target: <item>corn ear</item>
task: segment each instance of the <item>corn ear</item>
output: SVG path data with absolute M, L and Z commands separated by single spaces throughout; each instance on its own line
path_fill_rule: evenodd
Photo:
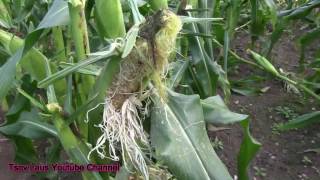
M 121 4 L 120 0 L 95 0 L 96 5 L 95 8 L 95 19 L 98 26 L 98 28 L 102 36 L 106 38 L 112 38 L 123 37 L 125 34 L 125 28 L 124 21 Z
M 150 4 L 152 9 L 156 11 L 159 10 L 163 9 L 167 9 L 168 8 L 168 4 L 167 0 L 149 0 L 149 4 Z
M 264 69 L 268 72 L 274 75 L 275 76 L 279 76 L 280 74 L 272 64 L 264 57 L 259 54 L 254 52 L 255 51 L 249 50 L 246 51 L 249 52 L 257 63 Z

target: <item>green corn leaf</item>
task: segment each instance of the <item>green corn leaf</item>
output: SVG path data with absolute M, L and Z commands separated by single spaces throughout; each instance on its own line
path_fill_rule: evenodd
M 127 0 L 129 4 L 129 6 L 132 12 L 133 18 L 135 24 L 140 24 L 146 19 L 140 14 L 139 10 L 138 5 L 136 0 Z
M 135 24 L 128 32 L 125 38 L 125 43 L 121 58 L 123 58 L 127 57 L 135 45 L 137 36 L 138 36 L 139 30 L 139 25 L 141 24 Z
M 25 164 L 36 163 L 38 159 L 37 156 L 36 151 L 33 144 L 31 139 L 26 138 L 18 136 L 12 136 L 12 138 L 14 142 L 16 148 L 15 149 L 15 157 L 14 162 L 19 163 Z
M 249 180 L 249 176 L 248 175 L 247 170 L 250 164 L 250 163 L 257 153 L 261 147 L 261 144 L 253 138 L 250 132 L 249 125 L 249 119 L 245 119 L 247 120 L 244 120 L 240 123 L 243 128 L 244 132 L 244 136 L 240 147 L 240 151 L 239 151 L 237 160 L 238 172 L 239 180 Z
M 43 55 L 40 51 L 35 48 L 31 48 L 29 52 L 27 52 L 21 60 L 20 63 L 22 70 L 31 75 L 32 79 L 39 81 L 45 78 L 46 76 L 45 68 L 46 66 L 47 57 Z M 5 31 L 0 30 L 0 43 L 4 45 L 6 49 L 6 50 L 10 52 L 10 54 L 13 54 L 19 50 L 19 48 L 23 47 L 24 41 L 17 36 L 14 35 Z M 55 84 L 55 87 L 59 95 L 64 93 L 64 81 L 62 80 Z M 51 63 L 50 66 L 55 69 L 55 64 Z
M 23 58 L 20 63 L 22 68 L 36 80 L 38 81 L 44 78 L 45 77 L 44 62 L 44 57 L 45 57 L 41 52 L 34 48 L 32 48 Z M 24 41 L 18 37 L 11 33 L 4 31 L 0 29 L 0 44 L 2 44 L 8 52 L 12 55 L 18 51 L 23 45 Z M 41 67 L 43 68 L 38 68 Z
M 285 29 L 286 24 L 287 26 L 288 21 L 286 19 L 282 18 L 280 19 L 278 19 L 277 23 L 274 28 L 275 28 L 271 35 L 270 40 L 270 44 L 268 48 L 267 55 L 267 57 L 269 57 L 272 50 L 274 46 L 278 41 L 281 37 Z
M 214 96 L 200 101 L 203 108 L 204 118 L 207 123 L 223 124 L 227 124 L 240 123 L 243 128 L 244 135 L 238 156 L 238 175 L 240 180 L 249 180 L 247 173 L 248 168 L 251 161 L 255 156 L 262 145 L 254 139 L 251 134 L 249 130 L 249 120 L 248 115 L 240 114 L 232 112 L 229 110 L 223 101 L 220 96 Z
M 255 41 L 257 37 L 257 36 L 262 35 L 265 29 L 264 27 L 266 22 L 264 19 L 263 15 L 263 11 L 259 8 L 259 1 L 257 0 L 250 0 L 251 8 L 251 25 L 250 30 L 252 34 L 252 40 Z
M 201 97 L 206 97 L 214 95 L 216 90 L 217 84 L 218 76 L 217 72 L 214 71 L 212 67 L 213 67 L 212 61 L 209 57 L 203 45 L 202 40 L 198 37 L 188 37 L 190 51 L 192 58 L 191 64 L 193 64 L 198 74 L 192 76 L 195 83 L 198 84 L 197 88 L 199 93 Z M 187 29 L 194 33 L 198 33 L 199 29 L 196 23 L 192 23 L 190 24 L 186 24 L 186 29 Z M 192 17 L 190 13 L 189 12 L 189 17 Z M 193 69 L 190 70 L 193 71 Z
M 206 19 L 215 19 L 214 16 L 214 12 L 213 8 L 216 1 L 210 0 L 198 0 L 198 8 L 202 9 L 206 9 L 206 11 L 200 11 L 198 14 L 199 17 Z M 206 22 L 198 23 L 199 31 L 199 32 L 204 34 L 211 35 L 212 31 L 212 26 L 208 21 Z M 212 41 L 209 40 L 211 39 L 203 39 L 204 43 L 204 47 L 206 51 L 210 58 L 211 59 L 215 58 L 214 57 L 213 54 L 213 50 Z M 201 20 L 198 21 L 201 22 Z
M 315 111 L 317 112 L 314 112 L 302 115 L 284 124 L 279 126 L 280 127 L 276 128 L 282 131 L 298 128 L 302 128 L 308 126 L 312 124 L 319 123 L 320 121 L 320 111 Z
M 224 35 L 224 45 L 223 49 L 224 55 L 224 69 L 223 69 L 227 74 L 228 70 L 228 55 L 230 43 L 230 40 L 233 39 L 234 33 L 235 33 L 235 29 L 238 23 L 239 17 L 240 17 L 241 1 L 239 0 L 234 0 L 230 1 L 231 0 L 227 1 L 226 14 L 226 21 Z
M 117 54 L 116 49 L 114 48 L 110 48 L 110 50 L 105 52 L 106 53 L 100 52 L 96 55 L 98 56 L 94 55 L 93 57 L 89 57 L 88 59 L 81 61 L 73 65 L 68 67 L 49 76 L 43 80 L 38 83 L 38 87 L 41 88 L 46 87 L 51 84 L 60 79 L 65 77 L 70 74 L 83 68 L 89 65 L 105 59 Z
M 231 95 L 231 88 L 230 83 L 227 77 L 227 74 L 217 62 L 212 62 L 209 64 L 209 68 L 214 72 L 218 75 L 218 82 L 223 91 L 223 92 L 225 96 L 225 100 L 228 101 Z
M 48 104 L 53 103 L 58 103 L 57 97 L 53 85 L 51 85 L 49 86 L 48 87 L 46 91 L 47 91 Z M 45 66 L 47 76 L 50 76 L 52 73 L 50 65 L 48 60 L 46 58 L 45 63 L 46 61 Z
M 40 109 L 40 110 L 45 111 L 46 109 L 46 107 L 37 100 L 30 95 L 22 89 L 21 88 L 17 88 L 17 91 L 29 100 L 32 104 Z
M 320 37 L 320 27 L 316 28 L 315 28 L 303 35 L 299 38 L 300 52 L 300 63 L 302 66 L 304 65 L 306 48 L 309 45 L 313 42 L 319 39 Z
M 230 39 L 232 40 L 235 29 L 236 25 L 237 26 L 240 15 L 241 5 L 241 1 L 239 0 L 227 0 L 228 3 L 226 11 L 226 26 L 225 28 L 229 35 Z
M 0 92 L 0 101 L 5 97 L 7 93 L 10 89 L 14 80 L 16 70 L 16 66 L 27 52 L 29 51 L 38 40 L 40 37 L 42 33 L 43 29 L 50 28 L 56 26 L 65 25 L 68 20 L 68 13 L 66 13 L 67 9 L 65 7 L 67 6 L 67 2 L 66 2 L 62 0 L 55 0 L 52 5 L 48 12 L 45 16 L 36 30 L 29 34 L 27 36 L 25 40 L 24 46 L 17 51 L 0 69 L 0 85 L 1 83 Z
M 285 10 L 278 13 L 278 17 L 285 17 L 287 19 L 298 19 L 303 18 L 308 15 L 311 11 L 313 9 L 320 6 L 320 1 L 318 0 L 311 0 L 300 6 L 289 10 Z
M 38 114 L 34 109 L 33 111 L 29 112 L 22 112 L 20 115 L 19 119 L 14 123 L 6 125 L 0 127 L 0 132 L 6 135 L 22 136 L 23 137 L 33 139 L 46 138 L 51 136 L 56 137 L 58 136 L 57 132 L 53 125 L 43 122 Z
M 88 112 L 90 106 L 93 101 L 97 98 L 98 94 L 97 95 L 92 97 L 89 99 L 79 107 L 78 107 L 76 111 L 71 114 L 66 121 L 66 124 L 70 125 L 73 122 L 78 118 L 82 118 L 86 116 L 86 112 Z
M 265 31 L 267 24 L 270 20 L 274 28 L 276 25 L 278 20 L 277 11 L 277 7 L 273 0 L 265 0 L 261 1 L 255 0 L 250 0 L 251 8 L 251 25 L 250 29 L 252 34 L 252 39 L 253 43 L 254 43 L 258 36 L 262 35 Z
M 273 25 L 274 27 L 277 22 L 278 17 L 277 14 L 277 7 L 274 1 L 275 0 L 263 0 L 263 2 L 265 6 L 266 11 L 268 12 L 270 17 L 268 18 L 270 18 Z
M 59 142 L 58 144 L 56 139 L 54 140 L 49 140 L 49 141 L 51 145 L 48 149 L 48 153 L 46 159 L 48 163 L 53 163 L 58 162 L 60 158 L 60 154 L 62 150 L 62 147 L 60 143 Z
M 182 23 L 191 23 L 206 22 L 219 22 L 223 21 L 223 18 L 199 18 L 184 16 L 179 16 L 181 20 Z
M 184 60 L 186 61 L 177 61 L 174 65 L 171 75 L 170 80 L 168 86 L 171 90 L 172 89 L 178 86 L 179 83 L 183 77 L 185 73 L 188 68 L 189 64 L 189 60 Z
M 101 70 L 101 68 L 99 66 L 95 65 L 88 65 L 88 66 L 78 69 L 76 72 L 83 74 L 97 76 L 100 74 Z M 62 69 L 69 68 L 75 65 L 76 64 L 70 63 L 65 63 L 63 62 L 59 64 L 59 67 L 64 68 Z
M 68 7 L 66 1 L 60 0 L 55 0 L 45 16 L 38 26 L 37 29 L 37 30 L 42 29 L 44 29 L 52 27 L 67 25 L 69 24 L 69 14 Z
M 30 103 L 26 97 L 19 93 L 16 93 L 16 94 L 7 113 L 6 114 L 7 121 L 5 122 L 8 124 L 15 122 L 19 117 L 20 113 L 24 111 L 30 111 L 31 108 Z M 20 86 L 20 88 L 24 90 L 26 93 L 30 94 L 34 94 L 34 93 L 36 90 L 36 83 L 32 82 L 30 76 L 26 75 L 21 78 L 22 83 Z
M 11 12 L 10 14 L 6 5 L 6 2 L 3 0 L 1 0 L 0 3 L 0 28 L 1 26 L 8 29 L 12 27 L 13 25 L 13 21 L 11 17 Z
M 156 155 L 159 161 L 164 163 L 170 170 L 176 178 L 186 180 L 203 179 L 230 180 L 232 179 L 225 166 L 218 157 L 211 145 L 206 131 L 204 118 L 199 96 L 197 95 L 184 95 L 168 91 L 168 103 L 159 102 L 159 98 L 155 97 L 155 105 L 152 110 L 151 121 L 151 144 L 155 147 Z
M 227 107 L 222 99 L 218 94 L 217 96 L 213 96 L 201 101 L 201 104 L 203 108 L 204 114 L 204 118 L 207 123 L 227 124 L 231 124 L 235 123 L 240 122 L 247 119 L 249 115 L 240 114 L 232 112 Z

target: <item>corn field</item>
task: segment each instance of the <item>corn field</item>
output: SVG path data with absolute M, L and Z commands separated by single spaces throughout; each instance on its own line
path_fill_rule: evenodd
M 0 0 L 0 179 L 113 179 L 117 180 L 136 179 L 165 180 L 169 179 L 186 180 L 310 179 L 320 179 L 320 144 L 319 137 L 320 107 L 320 0 L 98 0 Z

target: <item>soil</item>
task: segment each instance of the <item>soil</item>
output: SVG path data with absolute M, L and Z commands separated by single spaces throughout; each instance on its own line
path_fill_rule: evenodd
M 284 84 L 274 78 L 270 78 L 259 85 L 263 87 L 271 87 L 268 91 L 258 96 L 244 96 L 232 94 L 231 100 L 229 106 L 232 111 L 250 115 L 251 122 L 251 132 L 256 139 L 263 145 L 251 165 L 249 172 L 251 179 L 284 180 L 320 180 L 320 154 L 313 152 L 305 152 L 307 149 L 320 148 L 320 125 L 315 125 L 302 129 L 283 132 L 278 132 L 274 130 L 273 126 L 280 123 L 286 122 L 291 118 L 287 118 L 276 110 L 277 107 L 289 107 L 293 113 L 300 114 L 309 113 L 313 111 L 320 110 L 318 105 L 310 98 L 304 99 L 297 95 L 285 91 Z M 297 37 L 307 30 L 302 30 L 298 26 L 294 32 L 286 32 L 274 48 L 272 52 L 272 60 L 277 67 L 287 71 L 294 72 L 298 72 L 299 56 L 299 50 L 296 44 Z M 231 129 L 221 131 L 209 132 L 210 138 L 213 139 L 217 137 L 223 144 L 223 149 L 217 150 L 217 152 L 233 176 L 237 174 L 236 158 L 242 139 L 242 129 L 238 124 L 227 127 Z M 233 44 L 233 50 L 237 52 L 240 56 L 247 58 L 245 51 L 249 46 L 250 38 L 247 33 L 241 33 L 237 34 Z M 268 75 L 245 64 L 239 66 L 239 72 L 235 74 L 230 73 L 229 79 L 237 79 L 246 77 L 252 74 L 259 74 L 263 76 L 269 77 Z M 312 46 L 307 50 L 307 59 L 313 57 L 314 49 L 319 48 L 319 41 L 318 47 Z
M 8 180 L 21 179 L 25 179 L 28 175 L 29 174 L 21 173 L 12 173 L 9 169 L 9 164 L 14 162 L 14 152 L 15 152 L 13 143 L 11 143 L 9 139 L 0 134 L 0 177 L 1 180 Z M 0 123 L 1 125 L 4 121 L 4 118 L 3 113 L 0 108 Z

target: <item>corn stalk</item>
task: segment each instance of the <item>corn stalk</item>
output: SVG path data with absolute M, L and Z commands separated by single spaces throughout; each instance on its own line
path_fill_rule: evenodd
M 79 61 L 85 59 L 90 52 L 89 43 L 88 39 L 87 26 L 84 12 L 85 2 L 85 0 L 74 0 L 69 3 L 69 5 L 70 23 L 72 39 L 73 39 L 76 53 L 76 57 L 77 61 Z
M 70 21 L 71 35 L 74 45 L 76 53 L 75 55 L 76 59 L 76 62 L 86 59 L 87 56 L 90 52 L 88 36 L 87 27 L 84 10 L 85 10 L 85 5 L 86 1 L 84 0 L 71 0 L 68 5 L 69 9 Z M 80 97 L 81 101 L 76 104 L 81 104 L 82 101 L 82 104 L 86 100 L 88 93 L 94 82 L 94 78 L 87 76 L 76 76 L 76 80 L 77 80 L 76 84 L 79 85 Z M 79 129 L 84 138 L 87 139 L 88 131 L 88 125 L 84 124 L 82 120 L 78 120 L 78 123 Z

